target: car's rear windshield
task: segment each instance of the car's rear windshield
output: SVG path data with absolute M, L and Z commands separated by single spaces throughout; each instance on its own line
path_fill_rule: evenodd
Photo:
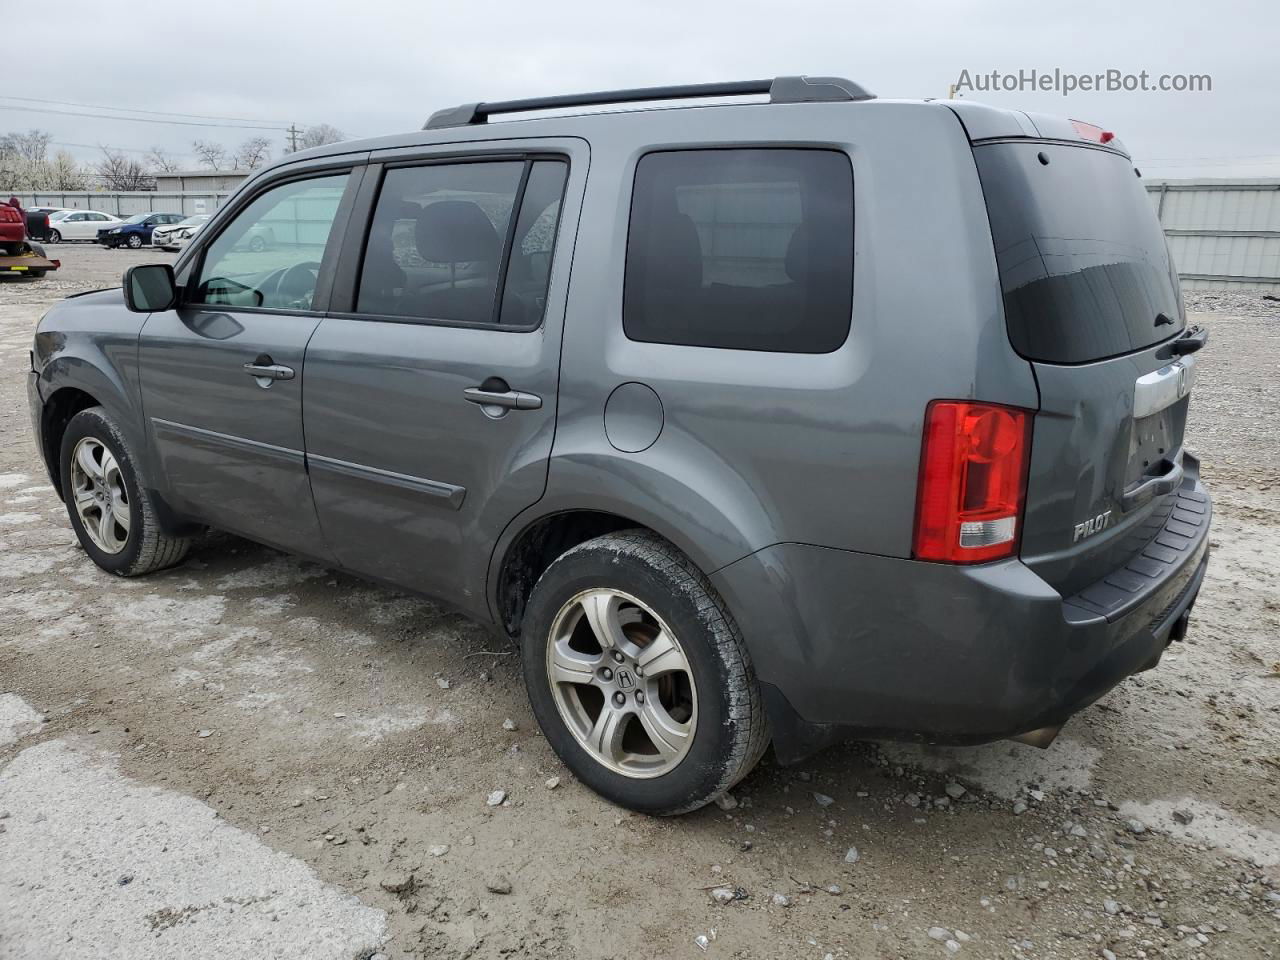
M 1089 362 L 1142 349 L 1178 333 L 1185 324 L 1176 276 L 1161 227 L 1146 192 L 1130 161 L 1111 150 L 1037 141 L 979 144 L 974 151 L 987 205 L 1001 281 L 1009 337 L 1017 352 L 1030 359 L 1058 363 Z

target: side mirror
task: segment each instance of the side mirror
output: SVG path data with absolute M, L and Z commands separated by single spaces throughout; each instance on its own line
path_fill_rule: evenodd
M 177 289 L 173 267 L 169 264 L 144 264 L 131 267 L 124 273 L 123 290 L 128 309 L 134 312 L 157 312 L 173 308 L 177 301 Z

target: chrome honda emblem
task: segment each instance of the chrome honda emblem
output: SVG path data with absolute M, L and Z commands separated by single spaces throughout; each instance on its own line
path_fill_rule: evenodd
M 619 687 L 623 689 L 629 689 L 635 685 L 635 681 L 631 673 L 625 669 L 619 669 L 616 674 L 616 677 Z

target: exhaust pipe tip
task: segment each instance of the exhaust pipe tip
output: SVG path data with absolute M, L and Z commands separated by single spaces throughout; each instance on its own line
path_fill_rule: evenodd
M 1045 727 L 1030 731 L 1007 739 L 1041 749 L 1047 749 L 1057 737 L 1061 730 L 1063 725 L 1058 725 Z

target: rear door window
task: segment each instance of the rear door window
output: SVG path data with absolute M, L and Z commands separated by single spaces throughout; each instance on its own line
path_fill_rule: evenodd
M 558 159 L 445 163 L 391 168 L 385 174 L 372 218 L 361 271 L 356 310 L 360 314 L 474 324 L 496 323 L 529 329 L 541 322 L 568 163 Z
M 986 201 L 1001 281 L 1008 333 L 1015 350 L 1029 359 L 1058 363 L 1083 363 L 1147 348 L 1183 330 L 1184 318 L 1176 273 L 1159 223 L 1146 192 L 1130 161 L 1113 151 L 1064 144 L 998 142 L 973 148 Z
M 625 334 L 632 340 L 697 346 L 781 352 L 824 353 L 837 349 L 846 339 L 851 321 L 853 268 L 853 208 L 852 167 L 845 153 L 816 149 L 718 149 L 656 152 L 641 158 L 636 169 L 628 239 L 623 315 Z

